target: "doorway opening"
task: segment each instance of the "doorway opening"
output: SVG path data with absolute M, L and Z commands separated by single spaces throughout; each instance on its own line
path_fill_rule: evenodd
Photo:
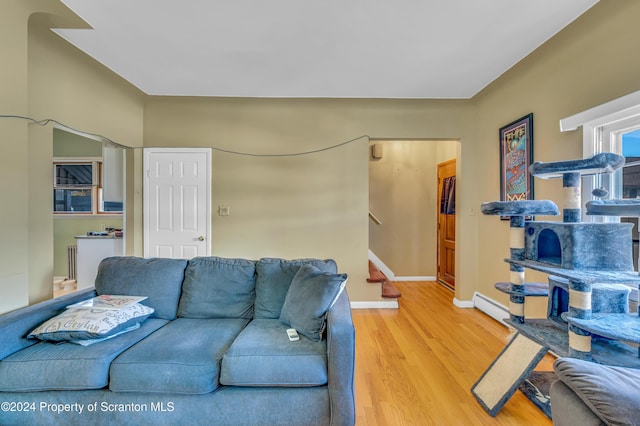
M 81 132 L 70 132 L 62 129 L 54 128 L 52 133 L 53 155 L 51 186 L 53 193 L 53 203 L 50 207 L 53 217 L 53 295 L 56 297 L 93 286 L 98 263 L 104 256 L 124 254 L 126 239 L 124 231 L 126 214 L 125 200 L 126 168 L 125 156 L 127 148 L 112 145 Z M 88 240 L 97 245 L 86 246 Z
M 436 281 L 438 260 L 438 215 L 439 191 L 437 181 L 439 163 L 456 159 L 460 153 L 460 143 L 456 140 L 412 140 L 372 139 L 369 160 L 369 257 L 382 272 L 392 281 Z

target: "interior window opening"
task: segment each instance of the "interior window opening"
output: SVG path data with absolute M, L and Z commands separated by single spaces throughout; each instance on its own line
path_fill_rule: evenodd
M 105 189 L 105 180 L 103 162 L 98 160 L 84 159 L 86 160 L 63 161 L 54 161 L 53 210 L 54 214 L 86 214 L 123 213 L 123 204 L 122 197 L 111 191 Z

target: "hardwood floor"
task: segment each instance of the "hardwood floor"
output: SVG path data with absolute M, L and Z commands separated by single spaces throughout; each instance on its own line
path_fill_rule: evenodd
M 551 421 L 518 390 L 495 417 L 489 416 L 472 395 L 470 389 L 513 335 L 509 329 L 476 309 L 461 309 L 453 305 L 453 293 L 442 285 L 430 282 L 395 282 L 402 295 L 399 310 L 383 309 L 352 310 L 356 333 L 356 424 L 364 425 L 552 425 Z M 551 371 L 552 357 L 548 355 L 536 369 Z

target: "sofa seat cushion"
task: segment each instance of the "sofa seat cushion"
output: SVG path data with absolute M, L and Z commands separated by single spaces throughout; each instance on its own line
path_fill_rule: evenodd
M 337 266 L 334 260 L 304 259 L 289 260 L 276 258 L 261 258 L 256 265 L 256 270 L 257 274 L 255 292 L 256 293 L 254 318 L 263 318 L 278 319 L 280 315 L 289 288 L 294 277 L 302 265 L 311 264 L 323 272 L 332 273 L 337 273 Z
M 286 331 L 288 327 L 277 319 L 254 319 L 240 334 L 223 358 L 221 370 L 220 383 L 224 385 L 241 386 L 289 386 L 293 387 L 306 386 L 320 386 L 327 384 L 327 350 L 326 341 L 314 342 L 302 335 L 298 341 L 289 341 Z
M 251 319 L 253 315 L 253 309 L 255 297 L 255 261 L 240 259 L 227 259 L 216 257 L 197 257 L 190 260 L 186 269 L 178 311 L 178 317 L 197 318 L 242 318 Z
M 68 342 L 58 343 L 44 341 L 19 351 L 0 361 L 0 391 L 11 391 L 15 392 L 30 391 L 101 389 L 108 385 L 110 364 L 119 354 L 143 339 L 166 324 L 167 320 L 155 319 L 148 319 L 137 329 L 110 339 L 87 346 L 83 346 Z
M 560 380 L 568 387 L 606 424 L 627 425 L 636 424 L 640 418 L 640 407 L 638 385 L 640 381 L 640 370 L 631 368 L 608 366 L 582 360 L 569 358 L 559 358 L 554 363 L 554 370 Z
M 212 392 L 219 387 L 220 361 L 224 353 L 248 322 L 246 319 L 202 319 L 178 318 L 144 340 L 133 346 L 113 361 L 110 376 L 110 390 L 117 392 L 146 392 L 192 394 L 202 394 Z

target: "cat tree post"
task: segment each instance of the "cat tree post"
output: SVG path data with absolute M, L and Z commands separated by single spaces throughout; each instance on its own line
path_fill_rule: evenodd
M 568 223 L 577 223 L 581 221 L 581 174 L 578 172 L 574 172 L 570 173 L 566 173 L 562 175 L 563 183 L 564 200 L 563 207 L 563 222 Z
M 481 210 L 484 215 L 494 215 L 510 218 L 510 260 L 525 260 L 525 218 L 537 215 L 559 215 L 559 209 L 551 200 L 524 200 L 522 201 L 503 201 L 489 202 L 481 204 Z M 544 297 L 548 295 L 548 285 L 540 283 L 525 283 L 525 267 L 510 262 L 509 283 L 499 282 L 495 284 L 495 288 L 504 293 L 509 294 L 509 309 L 510 321 L 521 324 L 525 322 L 525 297 L 530 296 Z
M 525 319 L 524 306 L 525 308 L 525 268 L 518 265 L 510 264 L 510 298 L 509 309 L 511 322 L 524 323 Z M 511 216 L 510 221 L 510 259 L 524 260 L 524 216 Z
M 592 287 L 590 283 L 583 282 L 569 279 L 569 300 L 568 313 L 570 317 L 579 319 L 590 320 L 592 311 Z M 589 360 L 591 359 L 591 333 L 578 327 L 573 324 L 569 324 L 568 329 L 569 352 L 572 357 Z

